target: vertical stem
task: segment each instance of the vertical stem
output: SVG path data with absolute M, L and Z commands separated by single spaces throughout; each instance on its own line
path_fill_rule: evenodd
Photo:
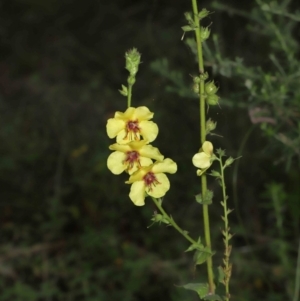
M 195 30 L 197 48 L 198 60 L 198 67 L 200 75 L 204 73 L 204 69 L 202 49 L 201 36 L 201 31 L 200 22 L 198 18 L 198 9 L 196 0 L 192 0 L 193 13 L 194 19 L 195 24 L 197 24 L 197 28 Z M 200 83 L 199 103 L 200 111 L 200 141 L 202 145 L 206 139 L 206 119 L 205 112 L 204 83 L 203 79 Z M 203 205 L 203 212 L 204 230 L 206 246 L 211 249 L 211 240 L 210 229 L 209 216 L 208 205 Z M 209 288 L 209 292 L 214 294 L 215 287 L 213 279 L 213 270 L 212 257 L 207 258 L 207 269 Z M 207 189 L 207 183 L 206 176 L 204 173 L 201 177 L 201 181 L 202 195 L 205 196 Z
M 226 188 L 224 174 L 224 168 L 221 156 L 220 157 L 219 161 L 220 163 L 221 175 L 222 187 L 223 203 L 222 203 L 224 211 L 224 216 L 223 221 L 224 219 L 225 228 L 223 233 L 224 237 L 223 242 L 224 240 L 225 250 L 224 254 L 225 256 L 224 261 L 225 273 L 225 277 L 224 281 L 225 287 L 226 296 L 225 297 L 225 301 L 229 301 L 230 296 L 229 287 L 229 282 L 231 274 L 231 266 L 229 260 L 230 255 L 231 251 L 231 247 L 229 244 L 230 237 L 229 228 L 228 215 L 231 211 L 227 209 L 227 203 Z
M 131 103 L 132 89 L 132 85 L 130 84 L 128 84 L 128 88 L 127 103 L 127 108 L 131 107 Z

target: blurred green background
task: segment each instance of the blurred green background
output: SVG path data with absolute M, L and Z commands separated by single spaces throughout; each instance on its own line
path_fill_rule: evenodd
M 127 79 L 124 55 L 129 48 L 136 47 L 142 54 L 142 62 L 133 91 L 133 106 L 146 105 L 155 113 L 154 120 L 161 130 L 154 144 L 163 154 L 178 163 L 178 173 L 170 175 L 171 189 L 164 199 L 164 206 L 177 222 L 194 237 L 202 235 L 202 209 L 194 198 L 201 188 L 190 159 L 199 149 L 199 121 L 197 100 L 192 92 L 192 76 L 197 74 L 193 34 L 187 33 L 183 41 L 181 26 L 186 24 L 183 13 L 191 10 L 191 1 L 151 0 L 147 1 L 1 0 L 0 5 L 0 205 L 0 301 L 60 300 L 111 301 L 160 301 L 164 300 L 179 301 L 198 300 L 196 294 L 177 287 L 188 282 L 205 281 L 205 267 L 201 266 L 194 270 L 191 253 L 183 253 L 189 245 L 170 227 L 154 225 L 148 229 L 155 207 L 149 198 L 142 208 L 134 207 L 128 196 L 129 185 L 124 184 L 127 175 L 115 176 L 107 170 L 108 145 L 115 143 L 106 136 L 106 120 L 126 108 L 126 99 L 117 92 Z M 299 300 L 295 290 L 299 238 L 300 202 L 300 44 L 300 6 L 298 1 L 239 1 L 229 0 L 225 2 L 201 1 L 198 6 L 214 12 L 202 23 L 212 29 L 211 38 L 204 46 L 206 69 L 219 87 L 220 107 L 210 107 L 208 115 L 219 123 L 214 136 L 209 137 L 216 147 L 224 148 L 232 157 L 243 156 L 226 172 L 230 207 L 235 209 L 231 216 L 233 253 L 232 300 Z M 214 179 L 209 179 L 209 188 L 215 192 L 214 204 L 210 208 L 213 247 L 218 252 L 214 257 L 215 266 L 222 265 L 222 252 L 220 189 Z

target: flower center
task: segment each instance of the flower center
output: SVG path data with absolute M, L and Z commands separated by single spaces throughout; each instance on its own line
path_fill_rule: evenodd
M 156 184 L 160 184 L 160 183 L 157 179 L 154 173 L 152 172 L 148 172 L 143 178 L 144 181 L 146 185 L 150 192 L 152 190 L 152 186 L 156 186 Z
M 127 169 L 129 170 L 133 168 L 134 164 L 137 163 L 140 165 L 139 159 L 140 155 L 137 151 L 130 151 L 126 152 L 126 158 L 123 163 L 128 165 Z
M 125 139 L 128 138 L 129 138 L 129 141 L 138 140 L 140 140 L 139 135 L 140 130 L 139 125 L 139 124 L 138 120 L 132 121 L 134 120 L 131 120 L 127 122 L 126 127 L 126 135 Z

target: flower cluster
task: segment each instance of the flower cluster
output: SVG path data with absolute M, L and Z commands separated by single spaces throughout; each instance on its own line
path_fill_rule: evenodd
M 110 171 L 115 174 L 120 174 L 126 171 L 130 176 L 129 180 L 125 182 L 131 185 L 129 197 L 135 205 L 140 206 L 144 205 L 145 196 L 148 195 L 157 198 L 163 197 L 170 187 L 169 178 L 163 173 L 175 173 L 177 170 L 177 164 L 169 158 L 165 159 L 158 149 L 149 144 L 151 142 L 155 140 L 158 134 L 158 127 L 154 122 L 150 121 L 154 114 L 145 106 L 135 108 L 130 107 L 124 112 L 116 112 L 114 118 L 109 119 L 106 127 L 109 138 L 116 138 L 117 143 L 110 145 L 109 149 L 115 151 L 108 156 L 107 165 Z

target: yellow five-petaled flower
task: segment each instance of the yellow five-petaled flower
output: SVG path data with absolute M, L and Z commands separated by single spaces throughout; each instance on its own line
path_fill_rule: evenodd
M 158 134 L 158 126 L 153 122 L 149 120 L 153 117 L 154 113 L 150 112 L 149 108 L 143 106 L 135 108 L 129 107 L 124 113 L 120 112 L 116 112 L 114 118 L 110 118 L 107 123 L 107 133 L 110 139 L 111 138 L 117 137 L 117 144 L 125 144 L 132 141 L 139 141 L 141 138 L 141 136 L 146 140 L 150 142 L 154 141 Z
M 155 198 L 159 198 L 165 195 L 165 193 L 170 189 L 170 183 L 166 175 L 164 174 L 165 172 L 173 174 L 177 171 L 177 164 L 171 159 L 167 158 L 161 162 L 157 162 L 147 167 L 143 167 L 138 170 L 133 174 L 131 175 L 129 179 L 126 183 L 131 185 L 132 183 L 129 196 L 133 203 L 137 206 L 142 206 L 146 203 L 144 202 L 146 194 Z
M 150 165 L 154 162 L 150 159 L 153 159 L 159 161 L 163 161 L 164 157 L 157 148 L 150 145 L 148 145 L 148 141 L 144 140 L 139 141 L 133 141 L 126 144 L 117 144 L 110 145 L 109 149 L 115 151 L 109 156 L 107 161 L 107 165 L 111 172 L 115 174 L 119 174 L 126 170 L 130 175 L 136 171 L 141 167 Z
M 207 141 L 205 141 L 202 146 L 199 152 L 193 156 L 192 161 L 194 166 L 195 166 L 201 169 L 197 170 L 197 174 L 198 176 L 202 175 L 205 171 L 207 169 L 210 167 L 213 161 L 213 146 L 211 142 Z

